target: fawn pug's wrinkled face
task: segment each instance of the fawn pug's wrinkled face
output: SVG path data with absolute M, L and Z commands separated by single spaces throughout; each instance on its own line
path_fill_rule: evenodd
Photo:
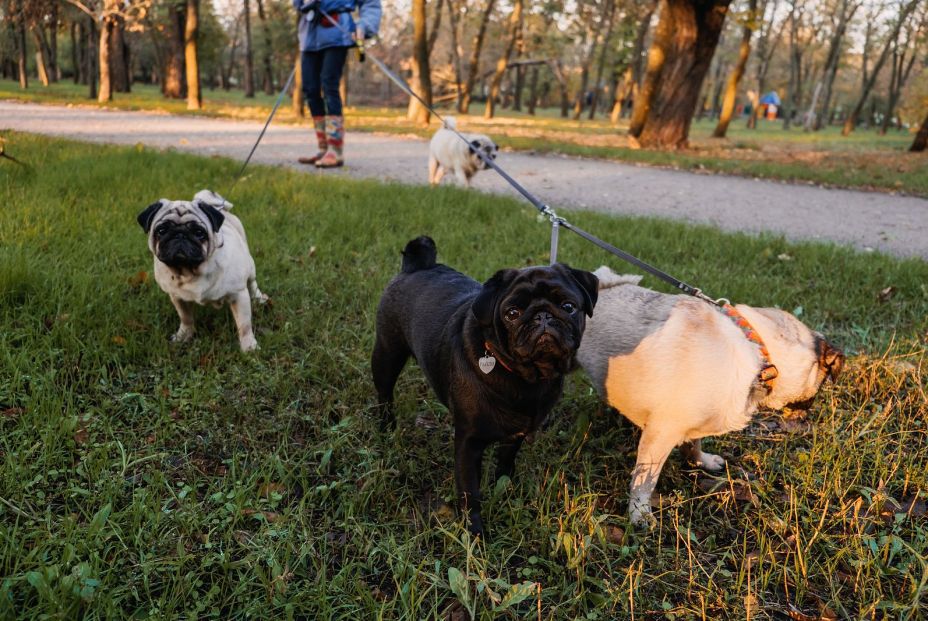
M 149 248 L 157 260 L 178 271 L 185 270 L 194 271 L 209 258 L 221 243 L 220 230 L 225 218 L 221 211 L 208 203 L 199 200 L 189 201 L 172 201 L 165 199 L 160 199 L 141 213 L 138 218 L 139 223 L 149 236 Z

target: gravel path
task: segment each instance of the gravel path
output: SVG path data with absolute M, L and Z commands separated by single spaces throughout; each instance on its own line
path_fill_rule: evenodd
M 845 190 L 839 190 L 727 176 L 689 173 L 597 160 L 504 152 L 497 161 L 516 179 L 554 208 L 583 208 L 614 213 L 662 217 L 714 225 L 724 230 L 779 233 L 792 240 L 829 240 L 866 250 L 877 250 L 898 256 L 928 258 L 928 201 L 918 198 Z M 261 123 L 137 112 L 108 111 L 0 101 L 0 129 L 47 134 L 94 142 L 147 145 L 209 155 L 218 154 L 244 160 L 260 129 Z M 298 156 L 310 153 L 313 142 L 308 128 L 272 124 L 252 161 L 293 167 L 315 174 L 335 174 L 416 184 L 427 184 L 427 145 L 426 141 L 363 133 L 349 133 L 346 142 L 347 166 L 339 171 L 318 172 L 295 162 Z M 473 187 L 488 192 L 514 194 L 504 181 L 490 171 L 476 176 Z

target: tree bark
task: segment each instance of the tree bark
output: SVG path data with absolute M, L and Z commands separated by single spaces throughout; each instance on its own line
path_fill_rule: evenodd
M 86 53 L 88 94 L 89 99 L 97 99 L 97 65 L 96 60 L 98 56 L 97 43 L 97 35 L 96 20 L 88 15 L 87 19 L 88 31 Z
M 688 145 L 688 133 L 699 94 L 723 27 L 730 0 L 663 0 L 660 20 L 651 51 L 656 52 L 659 70 L 651 73 L 652 79 L 650 96 L 641 95 L 636 103 L 637 116 L 641 121 L 640 129 L 634 137 L 643 147 L 684 148 Z
M 797 102 L 800 97 L 799 91 L 801 82 L 801 53 L 798 40 L 799 36 L 799 23 L 797 18 L 801 17 L 802 11 L 798 4 L 797 0 L 792 0 L 790 7 L 789 21 L 790 25 L 789 36 L 789 49 L 788 53 L 789 63 L 789 72 L 788 91 L 783 101 L 783 112 L 784 118 L 783 129 L 788 130 L 791 126 L 793 116 L 798 106 Z
M 635 41 L 629 66 L 625 70 L 621 95 L 615 97 L 611 114 L 611 123 L 616 124 L 623 113 L 629 98 L 633 100 L 637 98 L 640 89 L 643 72 L 643 61 L 645 42 L 652 18 L 658 5 L 657 0 L 650 0 L 645 6 L 645 13 L 641 18 L 637 27 Z
M 714 131 L 713 136 L 720 139 L 725 137 L 734 111 L 736 98 L 740 82 L 744 74 L 751 50 L 751 39 L 753 32 L 753 25 L 756 19 L 757 5 L 757 0 L 749 0 L 748 15 L 742 30 L 742 38 L 740 43 L 738 60 L 728 80 L 723 101 L 718 123 Z
M 668 51 L 668 47 L 671 43 L 674 35 L 672 19 L 669 15 L 671 0 L 660 0 L 660 19 L 655 30 L 655 36 L 648 53 L 647 65 L 639 91 L 638 95 L 635 99 L 630 121 L 629 136 L 637 140 L 641 133 L 649 115 L 656 88 L 661 78 Z
M 614 0 L 609 0 L 607 12 L 608 16 L 607 21 L 606 31 L 601 48 L 598 63 L 596 78 L 594 81 L 594 87 L 592 99 L 588 116 L 590 120 L 594 119 L 601 93 L 601 84 L 605 66 L 606 56 L 609 49 L 609 43 L 612 35 L 616 5 Z
M 245 56 L 244 97 L 251 98 L 255 97 L 254 74 L 254 67 L 250 12 L 250 5 L 249 0 L 244 0 L 245 39 Z
M 126 93 L 130 92 L 130 74 L 125 33 L 125 18 L 121 15 L 115 15 L 114 18 L 110 44 L 110 68 L 112 84 L 114 92 Z
M 264 78 L 263 82 L 264 92 L 269 95 L 275 93 L 274 72 L 272 60 L 272 39 L 270 29 L 264 9 L 264 4 L 263 0 L 256 0 L 257 4 L 259 20 L 261 24 L 261 28 L 264 41 L 264 46 L 262 62 L 264 70 Z
M 599 34 L 599 27 L 594 32 L 589 32 L 589 48 L 581 66 L 581 76 L 580 83 L 574 105 L 573 116 L 573 120 L 579 120 L 584 108 L 585 98 L 589 83 L 589 75 L 597 47 Z M 600 20 L 600 28 L 602 25 L 602 20 Z
M 549 64 L 559 86 L 560 100 L 560 116 L 567 119 L 569 110 L 569 102 L 568 85 L 566 77 L 564 74 L 562 65 L 560 59 L 556 59 Z
M 98 57 L 99 75 L 99 91 L 97 99 L 100 102 L 108 102 L 112 100 L 111 68 L 110 63 L 110 45 L 114 24 L 114 17 L 110 12 L 113 8 L 113 4 L 112 0 L 106 0 L 101 18 L 99 41 Z
M 484 118 L 489 119 L 494 117 L 495 101 L 499 94 L 500 86 L 514 48 L 522 20 L 523 0 L 514 0 L 513 9 L 510 18 L 509 39 L 506 47 L 503 53 L 498 60 L 495 72 L 492 79 L 488 97 L 484 114 Z
M 42 41 L 38 31 L 42 28 L 41 24 L 37 24 L 31 29 L 35 43 L 35 57 L 37 73 L 40 81 L 44 86 L 48 86 L 50 82 L 49 76 L 50 72 L 47 64 L 46 49 Z
M 459 32 L 457 8 L 453 0 L 446 0 L 448 7 L 451 36 L 451 50 L 452 62 L 455 75 L 456 103 L 456 109 L 460 110 L 463 100 L 463 73 L 461 61 L 462 53 L 459 42 Z
M 847 136 L 855 129 L 857 120 L 866 103 L 867 99 L 888 56 L 892 43 L 898 36 L 903 24 L 918 4 L 919 0 L 911 0 L 903 6 L 884 47 L 868 78 L 864 83 L 860 97 L 845 121 L 842 131 L 842 136 Z
M 527 105 L 527 112 L 531 115 L 535 116 L 535 110 L 537 99 L 538 69 L 537 65 L 531 69 L 531 75 L 529 83 L 529 99 Z
M 78 22 L 72 21 L 70 25 L 71 53 L 71 59 L 73 70 L 73 84 L 80 84 L 80 58 L 79 49 L 82 33 Z
M 430 59 L 435 44 L 439 34 L 442 17 L 443 4 L 443 0 L 435 0 L 436 4 L 434 8 L 433 20 L 431 26 L 428 37 L 428 52 Z
M 184 41 L 185 37 L 184 16 L 181 6 L 174 2 L 169 2 L 168 7 L 169 22 L 168 35 L 168 49 L 163 76 L 162 90 L 165 97 L 175 99 L 183 99 L 186 95 L 184 56 Z
M 186 12 L 184 42 L 184 51 L 186 71 L 187 91 L 187 110 L 202 110 L 202 103 L 198 51 L 199 0 L 186 0 Z
M 15 25 L 13 25 L 17 51 L 17 67 L 20 89 L 28 89 L 27 58 L 26 33 L 26 24 L 24 6 L 25 0 L 14 0 L 12 7 L 12 12 L 14 16 Z
M 301 55 L 298 53 L 295 60 L 295 71 L 293 91 L 291 95 L 292 107 L 295 116 L 302 118 L 305 117 L 305 109 L 303 97 L 302 86 Z
M 421 99 L 431 106 L 432 96 L 429 57 L 425 0 L 412 0 L 413 35 L 413 51 L 412 66 L 413 72 L 412 89 Z M 408 118 L 418 124 L 426 127 L 430 120 L 430 111 L 415 99 L 411 97 Z
M 928 146 L 928 115 L 927 113 L 909 149 L 910 152 L 924 152 Z
M 472 48 L 468 71 L 468 75 L 460 105 L 459 104 L 458 111 L 463 114 L 468 113 L 473 89 L 479 72 L 480 56 L 487 28 L 496 0 L 487 0 L 487 4 L 482 15 L 478 31 L 473 40 Z

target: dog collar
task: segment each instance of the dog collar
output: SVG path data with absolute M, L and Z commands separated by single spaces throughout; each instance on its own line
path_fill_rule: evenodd
M 735 307 L 730 304 L 725 304 L 721 306 L 721 311 L 733 321 L 742 331 L 747 339 L 759 346 L 762 362 L 762 366 L 757 378 L 768 394 L 772 391 L 778 374 L 777 368 L 770 360 L 769 352 L 762 338 L 749 322 Z
M 484 347 L 485 345 L 485 356 L 481 360 L 488 358 L 492 359 L 499 362 L 502 366 L 505 369 L 511 373 L 513 373 L 513 371 L 498 354 L 494 352 L 489 342 L 485 340 Z M 489 370 L 483 372 L 488 374 L 492 369 L 491 365 Z

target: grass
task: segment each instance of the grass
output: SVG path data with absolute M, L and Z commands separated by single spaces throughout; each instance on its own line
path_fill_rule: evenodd
M 763 415 L 748 430 L 708 442 L 729 459 L 729 473 L 717 479 L 687 471 L 673 459 L 662 475 L 660 525 L 650 533 L 630 528 L 624 514 L 637 431 L 600 412 L 585 378 L 575 374 L 548 430 L 521 454 L 514 482 L 484 483 L 489 542 L 472 542 L 448 505 L 453 497 L 450 421 L 413 365 L 398 384 L 399 432 L 384 437 L 377 431 L 368 363 L 378 293 L 397 269 L 404 241 L 423 232 L 436 238 L 442 260 L 482 280 L 501 267 L 546 262 L 547 228 L 520 202 L 447 188 L 428 190 L 255 167 L 229 197 L 247 227 L 261 286 L 275 301 L 254 314 L 260 353 L 241 355 L 227 309 L 198 309 L 199 336 L 183 348 L 166 342 L 178 318 L 150 276 L 151 259 L 134 216 L 157 197 L 188 197 L 204 186 L 226 192 L 238 163 L 135 148 L 95 146 L 10 133 L 10 149 L 34 166 L 32 172 L 0 162 L 0 586 L 0 618 L 453 619 L 475 618 L 616 619 L 872 618 L 921 618 L 928 593 L 926 342 L 928 331 L 928 264 L 816 244 L 792 244 L 773 236 L 752 237 L 662 221 L 576 213 L 572 221 L 718 295 L 792 310 L 853 353 L 846 376 L 823 393 L 806 422 Z M 592 268 L 610 260 L 600 250 L 564 232 L 560 256 L 577 267 Z
M 743 120 L 735 119 L 725 140 L 710 138 L 716 122 L 709 120 L 695 121 L 691 131 L 691 148 L 676 152 L 631 149 L 625 134 L 625 120 L 617 129 L 604 119 L 575 121 L 560 118 L 554 109 L 540 110 L 538 117 L 502 109 L 495 120 L 482 119 L 482 106 L 474 104 L 471 115 L 458 119 L 463 130 L 486 132 L 508 149 L 618 160 L 647 165 L 832 186 L 905 193 L 928 197 L 928 156 L 906 152 L 913 137 L 907 132 L 890 131 L 885 137 L 863 128 L 844 138 L 837 126 L 818 132 L 806 133 L 799 128 L 783 131 L 782 123 L 761 121 L 757 130 L 746 130 Z M 437 120 L 427 129 L 407 121 L 403 108 L 349 107 L 345 109 L 350 129 L 422 137 L 430 136 L 437 127 Z M 204 110 L 192 114 L 259 120 L 265 119 L 275 98 L 259 92 L 253 100 L 245 99 L 240 91 L 207 90 L 204 94 Z M 64 82 L 22 91 L 16 82 L 0 80 L 0 98 L 37 102 L 100 106 L 86 97 L 86 87 Z M 130 95 L 117 94 L 106 107 L 133 110 L 154 110 L 187 115 L 185 101 L 164 99 L 156 86 L 139 84 Z M 287 105 L 281 108 L 275 122 L 302 122 Z

